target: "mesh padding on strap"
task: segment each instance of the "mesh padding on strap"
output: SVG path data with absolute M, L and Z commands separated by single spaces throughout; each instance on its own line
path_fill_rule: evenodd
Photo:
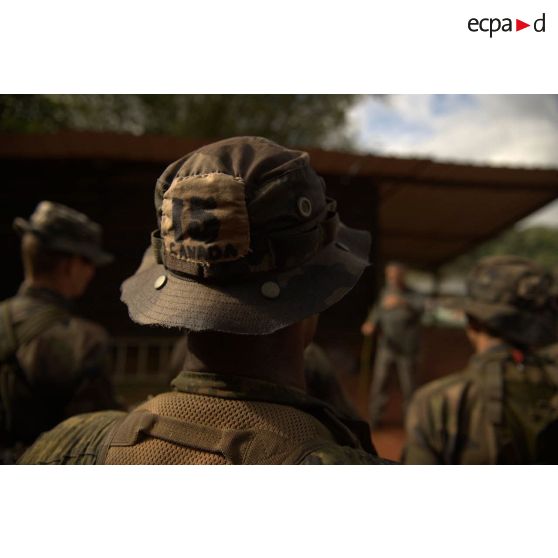
M 217 430 L 236 430 L 261 431 L 266 440 L 279 439 L 287 439 L 292 447 L 303 446 L 316 441 L 327 442 L 332 440 L 332 436 L 326 427 L 313 417 L 295 408 L 271 403 L 222 399 L 222 398 L 175 392 L 162 394 L 141 405 L 139 409 L 159 416 L 177 419 L 196 425 L 208 427 L 208 438 L 211 439 L 211 432 Z M 106 455 L 105 464 L 224 464 L 228 462 L 223 455 L 177 444 L 155 437 L 151 437 L 148 433 L 139 437 L 130 445 L 111 445 Z M 276 457 L 252 451 L 248 461 L 257 463 L 276 462 Z M 115 443 L 127 441 L 121 437 L 134 436 L 134 432 L 115 432 Z M 144 427 L 149 431 L 149 417 Z M 154 428 L 153 435 L 157 435 Z

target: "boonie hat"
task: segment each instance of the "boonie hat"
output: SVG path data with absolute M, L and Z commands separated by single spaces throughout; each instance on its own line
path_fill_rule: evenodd
M 158 226 L 151 239 L 154 260 L 151 265 L 148 257 L 132 277 L 122 284 L 122 300 L 127 304 L 131 318 L 138 323 L 177 327 L 195 331 L 217 331 L 238 334 L 268 334 L 324 310 L 338 301 L 353 288 L 368 264 L 370 237 L 367 232 L 350 229 L 340 223 L 335 202 L 326 197 L 324 180 L 311 168 L 308 153 L 285 148 L 262 137 L 237 137 L 207 145 L 172 163 L 158 179 L 155 190 L 155 204 Z
M 525 258 L 514 256 L 492 256 L 481 259 L 474 267 L 467 278 L 467 294 L 466 298 L 449 300 L 447 306 L 461 310 L 484 324 L 491 330 L 506 339 L 528 345 L 545 345 L 551 343 L 556 339 L 555 324 L 558 315 L 552 275 L 535 262 Z
M 41 201 L 36 208 L 28 221 L 18 216 L 13 224 L 15 230 L 20 234 L 31 233 L 37 235 L 46 247 L 52 250 L 85 257 L 97 266 L 103 266 L 114 260 L 112 255 L 102 250 L 101 246 L 102 234 L 101 226 L 90 219 L 82 213 L 64 205 L 47 201 Z

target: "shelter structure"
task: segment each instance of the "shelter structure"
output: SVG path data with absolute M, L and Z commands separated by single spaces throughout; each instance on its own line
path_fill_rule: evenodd
M 443 163 L 425 159 L 383 157 L 309 148 L 312 164 L 325 179 L 330 193 L 337 200 L 341 217 L 348 225 L 369 230 L 373 238 L 372 259 L 375 265 L 366 271 L 359 285 L 341 302 L 323 315 L 319 336 L 358 344 L 360 323 L 373 299 L 382 262 L 393 258 L 421 269 L 432 271 L 498 233 L 558 197 L 558 171 Z M 116 255 L 116 263 L 100 271 L 81 305 L 85 314 L 102 323 L 118 338 L 170 336 L 177 333 L 153 328 L 141 328 L 133 324 L 119 298 L 119 285 L 138 266 L 151 232 L 156 226 L 153 205 L 153 191 L 156 179 L 168 164 L 211 140 L 153 136 L 137 136 L 112 133 L 66 132 L 53 134 L 23 135 L 0 135 L 0 165 L 3 184 L 0 190 L 0 233 L 4 262 L 0 287 L 2 299 L 14 293 L 21 279 L 18 239 L 12 229 L 14 216 L 29 216 L 39 200 L 46 199 L 66 204 L 84 212 L 104 226 L 106 248 Z
M 429 160 L 363 155 L 310 148 L 309 152 L 314 166 L 325 179 L 330 193 L 337 200 L 342 219 L 351 226 L 368 229 L 373 235 L 373 261 L 377 264 L 390 259 L 400 260 L 422 269 L 431 271 L 497 234 L 524 217 L 558 197 L 558 171 L 442 163 Z M 0 194 L 0 236 L 6 261 L 18 261 L 18 243 L 11 226 L 14 216 L 28 216 L 40 199 L 51 199 L 82 210 L 104 226 L 107 248 L 116 254 L 118 263 L 101 272 L 92 290 L 91 300 L 84 301 L 88 313 L 123 334 L 131 328 L 123 305 L 119 301 L 117 285 L 134 271 L 147 244 L 150 232 L 156 227 L 153 206 L 153 190 L 156 178 L 169 163 L 209 141 L 205 140 L 155 136 L 136 136 L 111 133 L 66 132 L 35 135 L 0 135 L 0 162 L 3 184 Z M 369 270 L 347 302 L 330 311 L 335 322 L 341 319 L 349 327 L 356 326 L 374 296 L 374 270 Z M 19 266 L 4 266 L 0 296 L 9 296 L 21 279 Z

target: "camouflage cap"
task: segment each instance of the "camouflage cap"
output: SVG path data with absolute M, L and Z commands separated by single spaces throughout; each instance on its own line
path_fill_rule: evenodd
M 151 235 L 155 261 L 150 265 L 148 256 L 135 274 L 122 284 L 122 300 L 127 304 L 131 318 L 140 324 L 155 324 L 197 331 L 209 330 L 240 334 L 268 334 L 324 310 L 342 298 L 357 282 L 368 263 L 370 240 L 368 232 L 352 230 L 340 223 L 335 202 L 325 196 L 325 182 L 311 169 L 308 153 L 284 148 L 264 138 L 254 137 L 237 137 L 207 145 L 171 164 L 157 181 L 154 195 L 159 228 Z
M 553 342 L 556 338 L 555 323 L 558 316 L 553 278 L 545 269 L 531 260 L 515 256 L 492 256 L 481 259 L 472 270 L 467 279 L 467 297 L 460 300 L 454 300 L 448 305 L 462 310 L 467 314 L 475 318 L 503 338 L 513 342 L 528 345 L 544 345 Z
M 38 205 L 28 221 L 20 217 L 15 218 L 13 225 L 15 230 L 20 234 L 31 233 L 37 235 L 48 249 L 85 257 L 98 267 L 109 263 L 113 260 L 113 256 L 103 251 L 101 247 L 102 228 L 84 214 L 66 206 L 48 201 L 41 201 Z

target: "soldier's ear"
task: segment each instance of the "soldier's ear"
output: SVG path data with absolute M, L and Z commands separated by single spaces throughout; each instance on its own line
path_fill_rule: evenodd
M 60 257 L 55 268 L 53 270 L 55 274 L 67 276 L 72 274 L 73 265 L 72 262 L 73 258 L 70 256 L 66 257 Z
M 64 275 L 73 279 L 82 273 L 84 265 L 84 262 L 81 256 L 69 256 L 66 258 L 62 258 L 60 270 Z

